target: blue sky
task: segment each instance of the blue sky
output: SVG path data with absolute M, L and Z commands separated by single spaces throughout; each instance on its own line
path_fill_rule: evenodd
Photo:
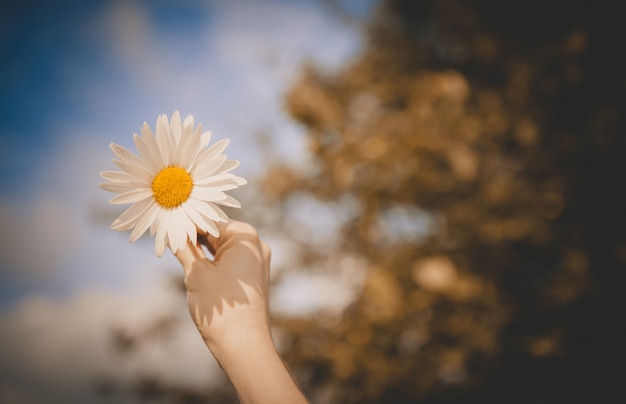
M 250 180 L 239 197 L 253 202 L 256 180 L 270 164 L 280 161 L 303 165 L 308 161 L 302 129 L 284 114 L 281 99 L 306 60 L 329 69 L 340 68 L 359 52 L 362 38 L 357 28 L 332 15 L 321 2 L 277 0 L 201 1 L 121 1 L 4 2 L 0 16 L 0 170 L 0 228 L 2 232 L 0 247 L 0 357 L 6 358 L 0 366 L 0 403 L 12 398 L 38 401 L 35 392 L 76 398 L 88 393 L 81 381 L 91 372 L 115 369 L 122 378 L 144 367 L 160 373 L 163 378 L 188 377 L 201 385 L 208 371 L 201 363 L 181 370 L 172 365 L 172 358 L 148 350 L 123 372 L 105 352 L 103 335 L 110 331 L 107 317 L 137 325 L 158 307 L 172 303 L 162 284 L 180 268 L 168 253 L 162 260 L 154 255 L 153 240 L 146 237 L 131 245 L 127 235 L 107 229 L 112 218 L 101 215 L 116 213 L 107 202 L 112 195 L 98 188 L 100 171 L 114 169 L 109 143 L 114 142 L 134 150 L 132 136 L 146 120 L 153 127 L 158 115 L 179 110 L 213 132 L 213 139 L 231 138 L 228 156 L 242 161 L 236 173 Z M 170 350 L 189 362 L 198 356 L 195 331 L 180 335 Z M 372 1 L 341 1 L 356 17 L 366 16 L 372 6 Z M 302 290 L 297 295 L 303 300 L 307 287 L 328 288 L 328 280 L 295 280 Z M 51 375 L 67 359 L 66 352 L 87 352 L 59 374 Z M 33 327 L 49 336 L 44 343 L 34 340 Z M 268 133 L 268 144 L 261 148 L 257 133 Z M 283 300 L 293 298 L 294 291 L 281 294 Z M 275 262 L 281 261 L 280 248 L 276 248 Z M 312 289 L 307 293 L 310 298 L 319 295 Z
M 38 231 L 34 219 L 37 210 L 48 210 L 50 215 L 63 218 L 61 212 L 50 211 L 54 206 L 71 202 L 76 205 L 66 213 L 71 222 L 83 222 L 88 211 L 84 205 L 99 206 L 110 196 L 96 188 L 98 171 L 112 168 L 108 143 L 115 142 L 133 149 L 131 134 L 138 130 L 144 120 L 153 126 L 157 115 L 180 110 L 183 115 L 191 114 L 213 132 L 215 139 L 231 137 L 230 156 L 243 161 L 239 173 L 252 176 L 277 159 L 300 163 L 305 149 L 300 130 L 282 111 L 281 96 L 296 76 L 301 63 L 308 60 L 329 68 L 338 68 L 358 51 L 360 40 L 356 29 L 345 26 L 319 3 L 307 1 L 253 1 L 216 2 L 160 0 L 156 1 L 78 2 L 41 2 L 39 7 L 16 6 L 4 14 L 2 37 L 3 74 L 0 83 L 2 96 L 1 145 L 0 201 L 4 214 L 18 225 L 22 217 L 30 221 L 29 231 Z M 3 273 L 0 300 L 13 300 L 31 289 L 46 288 L 53 293 L 65 293 L 73 282 L 83 282 L 75 275 L 71 284 L 57 276 L 24 279 L 19 273 L 25 269 L 2 256 Z M 255 136 L 260 130 L 271 134 L 271 156 L 260 152 Z M 344 2 L 350 11 L 362 16 L 369 2 Z M 25 234 L 13 241 L 13 256 L 29 237 Z M 40 254 L 57 256 L 64 247 L 55 247 Z M 53 199 L 47 207 L 36 206 L 47 200 L 42 194 Z M 2 238 L 15 238 L 5 226 Z M 79 167 L 84 157 L 90 166 Z M 76 201 L 65 200 L 74 193 Z M 77 223 L 65 223 L 69 229 Z
M 218 80 L 204 95 L 206 101 L 226 96 L 224 107 L 231 108 L 234 97 L 241 95 L 230 90 L 242 82 L 241 74 L 257 63 L 284 63 L 285 56 L 292 62 L 306 58 L 317 59 L 320 55 L 333 65 L 339 63 L 354 44 L 344 43 L 355 40 L 344 35 L 338 37 L 335 29 L 317 32 L 300 43 L 289 45 L 285 33 L 295 25 L 308 22 L 299 15 L 272 15 L 271 10 L 278 7 L 314 14 L 328 13 L 328 9 L 313 1 L 254 1 L 185 1 L 157 0 L 124 2 L 99 1 L 33 2 L 4 5 L 1 20 L 0 42 L 2 55 L 0 132 L 2 136 L 1 169 L 13 172 L 0 178 L 0 189 L 5 196 L 21 191 L 38 167 L 32 161 L 56 146 L 57 131 L 69 123 L 86 125 L 111 126 L 110 118 L 115 119 L 118 127 L 130 126 L 139 119 L 151 119 L 157 106 L 165 113 L 174 108 L 183 109 L 193 103 L 150 89 L 159 95 L 155 102 L 136 82 L 138 72 L 129 70 L 141 53 L 161 50 L 163 61 L 177 77 L 161 77 L 147 85 L 170 87 L 159 80 L 171 80 L 174 86 L 176 80 L 187 73 L 196 74 L 200 67 L 207 69 L 205 74 Z M 220 44 L 197 44 L 208 31 L 220 29 L 224 15 L 237 25 L 230 28 L 240 34 L 258 35 L 256 54 L 246 61 L 248 65 L 238 66 L 216 56 L 211 60 L 199 53 L 215 51 Z M 130 39 L 121 55 L 114 38 L 121 31 L 134 29 L 126 26 L 121 16 L 104 17 L 116 6 L 119 13 L 141 13 L 141 22 L 150 26 L 151 43 L 141 43 L 140 38 Z M 341 1 L 353 15 L 363 16 L 371 6 L 371 0 L 359 1 Z M 207 109 L 205 115 L 218 114 L 214 109 Z M 154 49 L 137 49 L 147 44 Z M 330 47 L 328 53 L 318 47 Z M 94 106 L 93 98 L 102 98 Z M 269 42 L 283 36 L 276 44 Z M 338 23 L 329 19 L 328 24 Z M 122 42 L 128 38 L 116 38 Z M 296 53 L 287 56 L 283 52 Z M 256 45 L 250 41 L 246 46 Z

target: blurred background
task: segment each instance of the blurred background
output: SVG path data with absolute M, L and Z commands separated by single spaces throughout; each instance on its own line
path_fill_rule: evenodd
M 618 402 L 623 393 L 626 247 L 626 133 L 625 27 L 611 2 L 349 0 L 121 1 L 3 2 L 0 11 L 0 234 L 0 403 L 157 403 L 238 402 L 229 384 L 205 348 L 186 311 L 180 268 L 171 254 L 156 258 L 152 239 L 144 237 L 134 244 L 107 227 L 123 209 L 107 204 L 112 195 L 98 188 L 100 171 L 113 169 L 110 141 L 134 150 L 132 136 L 146 120 L 152 127 L 160 113 L 192 114 L 216 139 L 231 138 L 228 155 L 243 162 L 236 172 L 250 183 L 233 193 L 244 206 L 230 215 L 255 225 L 273 250 L 271 304 L 276 345 L 312 403 L 505 403 Z

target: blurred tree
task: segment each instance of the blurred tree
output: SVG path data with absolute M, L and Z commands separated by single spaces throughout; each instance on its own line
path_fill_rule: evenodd
M 314 165 L 306 173 L 287 166 L 275 167 L 265 179 L 264 189 L 276 211 L 266 216 L 270 227 L 282 222 L 284 234 L 299 241 L 300 266 L 314 266 L 322 262 L 340 272 L 339 256 L 351 256 L 365 262 L 365 278 L 354 302 L 339 316 L 324 312 L 310 318 L 280 318 L 278 330 L 286 359 L 313 403 L 493 402 L 506 403 L 605 402 L 619 391 L 625 300 L 622 292 L 626 263 L 625 207 L 626 141 L 624 137 L 626 97 L 624 25 L 609 2 L 469 1 L 385 0 L 368 27 L 366 45 L 359 57 L 339 72 L 327 73 L 308 65 L 285 99 L 288 111 L 306 130 Z M 326 208 L 341 225 L 340 234 L 321 250 L 315 230 L 298 236 L 292 217 L 306 199 Z

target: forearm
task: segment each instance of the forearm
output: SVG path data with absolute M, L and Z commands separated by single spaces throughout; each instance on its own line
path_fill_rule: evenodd
M 236 391 L 241 402 L 245 404 L 305 404 L 306 400 L 275 349 L 269 328 L 269 310 L 268 306 L 270 261 L 271 253 L 269 246 L 260 240 L 256 231 L 252 226 L 239 222 L 232 221 L 220 226 L 220 238 L 206 236 L 205 240 L 214 254 L 214 260 L 207 259 L 201 246 L 189 243 L 186 249 L 178 251 L 176 255 L 186 272 L 185 283 L 190 314 L 205 342 L 228 376 Z
M 219 341 L 206 342 L 210 349 L 230 379 L 241 402 L 245 404 L 286 403 L 306 403 L 306 400 L 279 356 L 275 348 L 269 330 L 258 329 L 246 333 L 230 336 Z

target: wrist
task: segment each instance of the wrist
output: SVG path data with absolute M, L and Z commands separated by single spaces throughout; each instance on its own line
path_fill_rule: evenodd
M 270 333 L 267 327 L 250 328 L 243 334 L 232 335 L 227 338 L 207 342 L 208 346 L 233 385 L 241 403 L 266 404 L 281 402 L 293 404 L 298 403 L 306 403 L 306 401 L 279 355 L 275 347 Z
M 219 362 L 222 363 L 227 360 L 246 360 L 246 357 L 260 350 L 276 352 L 273 341 L 268 325 L 259 323 L 260 324 L 253 324 L 243 327 L 239 324 L 231 327 L 222 327 L 209 333 L 202 333 L 205 343 L 210 350 Z M 252 348 L 255 351 L 249 352 Z

